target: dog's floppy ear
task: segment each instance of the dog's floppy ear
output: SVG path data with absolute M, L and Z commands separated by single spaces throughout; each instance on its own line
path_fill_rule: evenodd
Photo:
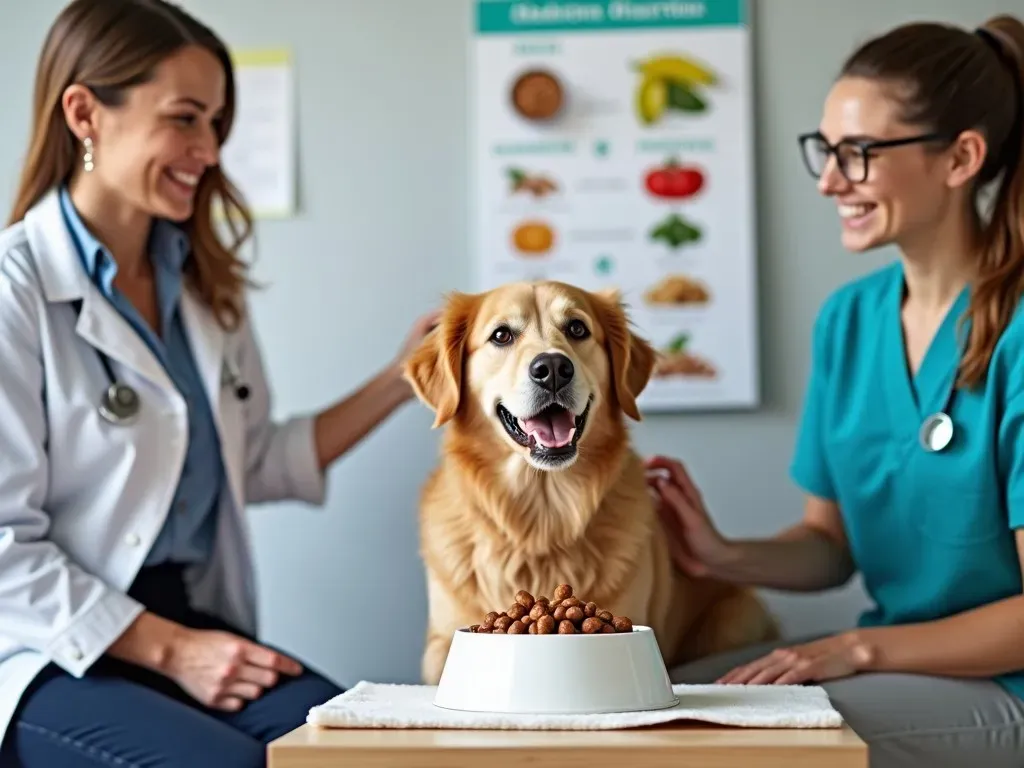
M 454 293 L 449 296 L 436 327 L 426 335 L 417 349 L 409 356 L 404 365 L 404 377 L 411 385 L 418 398 L 435 412 L 434 428 L 440 427 L 452 419 L 458 410 L 461 399 L 463 368 L 466 341 L 472 320 L 475 297 L 460 293 Z
M 595 292 L 596 302 L 599 309 L 599 319 L 605 331 L 607 349 L 611 363 L 613 389 L 620 408 L 627 415 L 637 421 L 642 420 L 635 401 L 649 381 L 658 357 L 653 347 L 643 338 L 633 333 L 619 291 L 612 289 Z

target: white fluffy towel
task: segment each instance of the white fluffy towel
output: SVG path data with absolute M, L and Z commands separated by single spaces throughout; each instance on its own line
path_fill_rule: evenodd
M 823 687 L 812 686 L 673 685 L 680 704 L 673 708 L 651 711 L 587 715 L 514 715 L 463 712 L 444 709 L 433 705 L 436 686 L 380 684 L 363 681 L 329 701 L 311 708 L 306 723 L 318 726 L 339 728 L 557 730 L 608 730 L 653 725 L 685 720 L 719 725 L 758 728 L 836 728 L 842 725 L 842 717 L 832 706 Z

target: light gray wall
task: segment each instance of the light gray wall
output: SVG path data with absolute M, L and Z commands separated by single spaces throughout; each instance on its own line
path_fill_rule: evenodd
M 278 414 L 321 406 L 357 385 L 394 355 L 410 321 L 447 290 L 471 288 L 467 229 L 467 42 L 471 18 L 469 0 L 291 0 L 287 4 L 273 0 L 187 0 L 186 5 L 236 46 L 291 46 L 297 58 L 301 215 L 290 221 L 260 223 L 257 277 L 270 286 L 254 300 Z M 839 283 L 879 264 L 892 253 L 852 256 L 841 251 L 834 207 L 818 198 L 796 152 L 795 135 L 817 124 L 822 99 L 843 56 L 863 36 L 910 19 L 935 18 L 973 25 L 1012 4 L 1003 0 L 859 0 L 756 0 L 755 62 L 764 406 L 756 413 L 656 416 L 635 427 L 639 449 L 684 457 L 724 532 L 739 535 L 766 534 L 797 519 L 802 501 L 786 475 L 807 367 L 809 330 L 820 300 Z M 426 608 L 415 521 L 418 488 L 435 459 L 437 437 L 424 408 L 408 406 L 332 470 L 326 510 L 316 512 L 292 505 L 252 510 L 266 635 L 347 684 L 360 680 L 415 681 Z M 0 211 L 6 217 L 27 135 L 32 71 L 46 27 L 63 2 L 36 0 L 3 15 L 0 42 Z M 858 585 L 823 596 L 768 596 L 793 634 L 848 625 L 865 602 Z M 427 265 L 431 276 L 412 280 L 411 272 Z M 299 352 L 306 344 L 320 351 L 312 357 Z

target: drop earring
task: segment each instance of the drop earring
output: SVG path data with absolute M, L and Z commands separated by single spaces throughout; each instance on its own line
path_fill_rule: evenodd
M 90 172 L 94 169 L 93 144 L 91 137 L 85 137 L 83 140 L 83 145 L 85 149 L 85 153 L 83 158 L 84 168 L 85 172 Z

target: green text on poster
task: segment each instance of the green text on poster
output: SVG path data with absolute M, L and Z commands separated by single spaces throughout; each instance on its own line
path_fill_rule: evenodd
M 480 0 L 477 5 L 477 31 L 482 34 L 588 31 L 674 27 L 719 26 L 736 26 L 744 23 L 744 0 Z

